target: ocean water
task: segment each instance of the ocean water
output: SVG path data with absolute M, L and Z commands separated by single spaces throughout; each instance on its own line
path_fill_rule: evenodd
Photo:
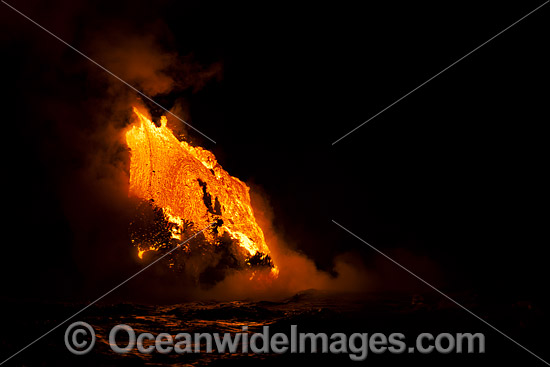
M 267 365 L 300 365 L 318 363 L 361 365 L 365 363 L 375 364 L 440 365 L 478 365 L 517 360 L 537 363 L 536 359 L 461 309 L 436 294 L 345 294 L 308 290 L 278 301 L 188 302 L 170 305 L 147 305 L 126 303 L 93 305 L 8 361 L 5 365 L 34 366 L 117 366 L 121 365 L 144 366 Z M 352 361 L 347 353 L 336 354 L 316 352 L 296 353 L 206 353 L 204 344 L 201 353 L 142 354 L 136 348 L 125 354 L 114 353 L 109 344 L 109 332 L 117 324 L 130 325 L 137 334 L 147 332 L 155 335 L 164 332 L 174 335 L 181 333 L 240 333 L 246 325 L 249 333 L 261 332 L 263 326 L 269 326 L 269 334 L 284 333 L 290 336 L 292 325 L 296 325 L 298 332 L 344 333 L 349 336 L 354 333 L 403 333 L 407 339 L 407 346 L 419 333 L 460 332 L 483 332 L 486 336 L 486 354 L 437 354 L 423 355 L 418 353 L 380 354 L 369 353 L 364 361 Z M 82 308 L 83 304 L 42 303 L 5 301 L 2 321 L 1 360 L 5 359 Z M 538 306 L 528 302 L 500 303 L 482 302 L 471 294 L 455 295 L 466 307 L 520 341 L 529 345 L 542 354 L 546 353 L 548 340 L 536 338 L 549 324 L 547 314 Z M 64 345 L 64 331 L 73 321 L 85 321 L 95 329 L 96 345 L 87 355 L 78 356 L 70 353 Z M 124 347 L 124 332 L 117 338 Z

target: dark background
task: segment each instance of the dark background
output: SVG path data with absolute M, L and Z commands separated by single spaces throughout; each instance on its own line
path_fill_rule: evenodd
M 320 269 L 331 271 L 335 255 L 352 250 L 378 275 L 376 289 L 412 292 L 423 285 L 332 223 L 333 219 L 445 291 L 478 293 L 495 300 L 547 300 L 547 214 L 546 142 L 548 66 L 543 29 L 549 8 L 541 9 L 338 143 L 333 142 L 538 6 L 539 2 L 476 4 L 457 3 L 435 4 L 347 5 L 304 6 L 275 4 L 237 7 L 182 2 L 73 4 L 26 2 L 12 2 L 14 6 L 86 54 L 85 35 L 101 25 L 120 22 L 149 27 L 160 19 L 173 36 L 165 46 L 202 64 L 223 63 L 223 78 L 208 81 L 199 91 L 189 88 L 154 98 L 169 108 L 176 99 L 186 101 L 189 122 L 216 141 L 216 145 L 191 132 L 192 140 L 213 151 L 226 171 L 266 193 L 274 210 L 275 228 L 291 245 L 313 259 Z M 92 82 L 108 75 L 2 4 L 4 180 L 4 259 L 2 267 L 5 297 L 61 299 L 77 298 L 89 289 L 106 289 L 112 282 L 110 266 L 131 249 L 119 248 L 89 261 L 97 272 L 87 272 L 77 239 L 83 236 L 66 206 L 77 207 L 92 218 L 90 233 L 102 228 L 122 228 L 95 199 L 87 180 L 70 180 L 86 163 L 95 146 L 84 137 L 93 135 L 95 122 L 88 114 L 94 101 L 104 99 L 106 84 Z
M 218 143 L 214 144 L 190 131 L 190 140 L 214 152 L 223 168 L 269 198 L 277 233 L 292 247 L 312 258 L 319 268 L 331 272 L 335 256 L 352 251 L 373 276 L 371 292 L 401 292 L 405 297 L 427 289 L 423 284 L 332 223 L 332 219 L 459 301 L 475 299 L 477 307 L 541 354 L 545 344 L 531 332 L 538 324 L 525 329 L 499 310 L 519 304 L 544 315 L 548 311 L 547 222 L 547 136 L 548 65 L 546 28 L 549 6 L 542 8 L 339 142 L 332 143 L 535 8 L 541 2 L 413 4 L 328 4 L 321 7 L 278 3 L 248 6 L 201 4 L 197 2 L 46 2 L 13 0 L 9 3 L 81 51 L 93 53 L 89 39 L 107 24 L 113 34 L 100 34 L 107 42 L 120 28 L 141 35 L 152 32 L 162 48 L 190 58 L 198 65 L 223 64 L 223 76 L 154 97 L 166 107 L 183 102 L 185 119 Z M 113 147 L 95 139 L 109 121 L 102 122 L 101 113 L 112 118 L 112 112 L 103 103 L 118 96 L 111 87 L 119 82 L 3 4 L 0 8 L 2 23 L 3 187 L 5 216 L 3 222 L 2 301 L 89 301 L 139 269 L 134 249 L 126 245 L 128 209 L 106 174 L 93 170 L 95 157 Z M 520 362 L 531 357 L 491 331 L 494 350 L 510 349 Z M 117 290 L 122 301 L 132 301 L 136 288 Z M 124 149 L 113 154 L 116 162 L 126 160 Z M 475 331 L 490 331 L 471 319 Z M 156 118 L 163 112 L 148 104 Z M 129 123 L 120 118 L 118 127 Z

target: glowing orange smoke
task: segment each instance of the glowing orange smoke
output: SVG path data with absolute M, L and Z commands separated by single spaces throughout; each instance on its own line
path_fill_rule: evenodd
M 166 117 L 161 117 L 160 127 L 157 126 L 134 106 L 133 110 L 138 119 L 126 133 L 126 141 L 131 153 L 129 194 L 150 201 L 162 210 L 165 218 L 172 224 L 171 229 L 172 238 L 183 241 L 182 234 L 186 222 L 191 221 L 198 228 L 203 228 L 219 219 L 223 220 L 218 235 L 226 233 L 239 244 L 243 256 L 248 259 L 254 256 L 257 260 L 270 259 L 271 255 L 262 231 L 255 219 L 250 201 L 249 188 L 240 180 L 229 175 L 218 163 L 212 153 L 200 147 L 194 147 L 183 141 L 179 141 L 168 127 Z M 145 248 L 138 245 L 138 256 L 142 258 L 144 251 L 157 250 L 161 244 Z M 205 233 L 207 239 L 212 240 L 216 234 Z M 273 265 L 271 273 L 277 276 L 278 268 Z

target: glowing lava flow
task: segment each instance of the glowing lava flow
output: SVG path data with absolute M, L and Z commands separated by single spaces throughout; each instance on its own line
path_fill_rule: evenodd
M 168 127 L 166 117 L 162 116 L 159 128 L 134 106 L 134 112 L 138 119 L 126 133 L 126 142 L 131 151 L 129 191 L 131 195 L 147 200 L 162 209 L 165 219 L 172 224 L 171 229 L 172 238 L 182 240 L 184 223 L 192 222 L 199 229 L 220 219 L 224 222 L 218 229 L 218 233 L 209 233 L 205 235 L 212 244 L 215 236 L 220 236 L 226 233 L 239 244 L 240 250 L 244 258 L 267 262 L 271 265 L 273 274 L 277 275 L 277 267 L 273 265 L 262 230 L 256 222 L 250 202 L 249 188 L 240 180 L 229 175 L 218 163 L 212 153 L 200 147 L 194 147 L 183 141 L 179 141 Z M 138 244 L 138 254 L 141 258 L 144 252 L 150 250 L 158 250 L 157 246 L 144 248 Z

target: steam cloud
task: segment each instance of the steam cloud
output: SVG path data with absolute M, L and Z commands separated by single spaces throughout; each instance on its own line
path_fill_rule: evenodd
M 164 285 L 159 288 L 168 293 L 185 293 L 195 298 L 221 298 L 258 297 L 269 298 L 287 296 L 301 290 L 311 288 L 344 291 L 357 291 L 365 289 L 368 277 L 361 264 L 347 254 L 335 259 L 334 276 L 317 269 L 314 262 L 298 252 L 290 250 L 271 228 L 271 213 L 265 197 L 253 192 L 256 204 L 255 213 L 273 254 L 273 258 L 280 269 L 279 277 L 268 284 L 250 279 L 250 273 L 246 271 L 235 271 L 227 274 L 226 278 L 214 287 L 206 290 L 181 280 L 177 281 L 171 280 L 172 275 L 157 267 L 157 274 L 146 282 L 151 288 L 156 287 L 153 283 L 159 281 Z M 118 33 L 107 41 L 99 40 L 92 40 L 93 53 L 108 68 L 125 80 L 152 96 L 189 88 L 196 90 L 201 89 L 208 80 L 220 77 L 221 65 L 217 63 L 207 67 L 198 65 L 188 58 L 180 59 L 177 54 L 166 51 L 159 46 L 158 40 L 148 34 L 142 38 L 127 31 Z M 113 118 L 120 121 L 120 115 L 129 111 L 130 103 L 135 104 L 132 92 L 116 80 L 109 88 L 114 100 Z M 107 125 L 100 135 L 108 141 L 114 136 L 120 136 L 120 125 L 115 124 Z M 183 112 L 182 105 L 178 103 L 172 111 L 177 114 Z M 196 267 L 205 268 L 208 264 L 203 264 L 195 256 Z M 126 188 L 125 183 L 118 181 L 114 186 Z M 119 144 L 121 141 L 109 141 L 109 145 Z M 119 173 L 123 171 L 119 165 Z M 171 118 L 172 125 L 176 122 Z M 203 259 L 207 262 L 213 259 Z
M 270 247 L 274 261 L 280 268 L 279 277 L 271 282 L 266 288 L 266 283 L 256 284 L 254 279 L 251 280 L 248 272 L 235 272 L 229 275 L 212 289 L 205 291 L 198 291 L 197 295 L 205 298 L 212 297 L 229 299 L 233 298 L 270 299 L 279 299 L 307 289 L 313 289 L 340 292 L 362 292 L 372 289 L 371 278 L 363 263 L 350 253 L 345 253 L 334 259 L 334 275 L 318 269 L 313 261 L 296 250 L 290 248 L 288 241 L 277 234 L 273 227 L 273 214 L 266 194 L 258 187 L 252 186 L 251 197 L 256 220 L 262 228 L 266 241 Z
M 38 40 L 35 29 L 28 31 L 28 25 L 10 19 L 6 23 L 29 41 L 28 59 L 41 59 L 41 65 L 20 65 L 37 86 L 47 86 L 28 99 L 40 112 L 39 116 L 27 115 L 26 120 L 35 121 L 32 130 L 44 132 L 29 139 L 29 143 L 37 146 L 59 207 L 50 210 L 58 210 L 66 220 L 68 248 L 52 248 L 52 251 L 66 251 L 62 271 L 48 271 L 47 284 L 61 284 L 59 292 L 81 290 L 81 298 L 103 292 L 140 269 L 142 264 L 129 244 L 127 227 L 139 203 L 128 197 L 129 153 L 122 137 L 129 123 L 131 106 L 141 102 L 134 91 L 47 35 L 40 34 Z M 99 11 L 91 4 L 84 3 L 70 7 L 46 9 L 41 16 L 31 9 L 40 9 L 37 4 L 29 3 L 23 11 L 105 67 L 149 96 L 164 96 L 186 90 L 197 92 L 209 82 L 222 77 L 222 63 L 201 64 L 191 55 L 179 56 L 167 26 L 157 19 L 154 11 L 132 14 L 132 3 L 122 4 L 111 17 L 103 15 L 101 24 L 93 24 L 94 14 Z M 187 297 L 201 298 L 280 297 L 308 288 L 356 291 L 365 289 L 369 278 L 361 264 L 345 254 L 335 260 L 335 276 L 318 270 L 312 260 L 288 247 L 276 234 L 271 225 L 271 214 L 267 199 L 253 190 L 254 211 L 280 270 L 279 278 L 266 287 L 257 287 L 249 280 L 250 274 L 243 272 L 231 273 L 215 287 L 207 290 L 199 289 L 191 282 L 176 278 L 163 267 L 158 266 L 148 269 L 148 273 L 117 292 L 121 300 L 142 293 L 145 300 L 181 300 Z M 184 99 L 171 102 L 172 112 L 187 119 L 188 109 Z M 185 127 L 169 116 L 169 123 L 176 132 L 184 132 Z M 57 22 L 46 22 L 48 14 Z M 124 17 L 116 16 L 117 11 L 123 12 Z

